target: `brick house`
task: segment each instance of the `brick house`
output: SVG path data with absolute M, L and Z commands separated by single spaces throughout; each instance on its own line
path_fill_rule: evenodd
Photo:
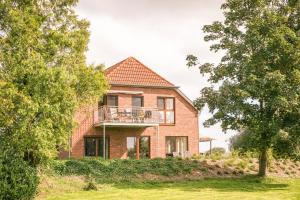
M 134 58 L 130 57 L 106 69 L 105 74 L 110 85 L 110 88 L 103 100 L 99 104 L 82 110 L 75 115 L 78 124 L 72 135 L 70 147 L 71 150 L 70 155 L 76 158 L 81 158 L 87 156 L 92 156 L 110 158 L 148 158 L 174 156 L 188 156 L 199 152 L 199 141 L 198 112 L 193 106 L 191 101 L 173 84 L 168 81 Z

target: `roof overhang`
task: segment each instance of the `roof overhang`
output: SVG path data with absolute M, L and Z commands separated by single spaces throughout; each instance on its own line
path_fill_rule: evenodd
M 119 90 L 110 90 L 106 93 L 111 94 L 130 94 L 135 95 L 142 94 L 145 92 L 141 91 L 133 91 Z
M 112 83 L 108 83 L 112 86 L 128 87 L 143 88 L 154 88 L 165 89 L 169 89 L 180 88 L 177 86 L 164 86 L 148 85 L 142 85 L 126 84 Z
M 213 138 L 207 137 L 200 137 L 199 140 L 199 142 L 209 142 L 216 139 Z
M 191 100 L 178 88 L 174 89 L 178 92 L 178 95 L 179 93 L 181 97 L 182 96 L 194 109 L 198 111 L 195 107 L 192 101 L 193 100 Z

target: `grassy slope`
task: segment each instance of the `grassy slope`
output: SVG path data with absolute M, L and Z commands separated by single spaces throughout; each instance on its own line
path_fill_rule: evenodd
M 195 181 L 186 181 L 167 183 L 146 183 L 98 184 L 98 191 L 83 191 L 84 181 L 77 177 L 65 177 L 55 178 L 47 177 L 48 185 L 44 185 L 42 189 L 45 193 L 37 199 L 60 200 L 64 200 L 68 199 L 79 200 L 90 199 L 88 200 L 105 199 L 143 199 L 147 200 L 166 199 L 187 199 L 191 200 L 195 199 L 199 200 L 204 199 L 230 199 L 234 200 L 255 199 L 268 199 L 277 200 L 285 199 L 289 200 L 296 199 L 294 200 L 300 199 L 300 179 L 269 179 L 245 178 L 207 179 Z
M 257 160 L 250 158 L 226 157 L 215 156 L 210 158 L 202 158 L 195 160 L 165 159 L 141 160 L 104 160 L 94 159 L 74 160 L 54 161 L 49 167 L 42 170 L 41 177 L 41 183 L 39 187 L 40 192 L 37 199 L 136 199 L 205 199 L 270 199 L 274 200 L 278 199 L 300 199 L 300 162 L 294 162 L 286 160 L 278 161 L 274 160 L 269 168 L 269 175 L 278 178 L 268 179 L 259 179 L 253 176 L 257 171 Z M 84 191 L 83 189 L 91 179 L 97 185 L 98 191 Z

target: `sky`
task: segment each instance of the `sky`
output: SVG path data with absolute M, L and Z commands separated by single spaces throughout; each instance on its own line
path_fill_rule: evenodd
M 191 54 L 196 55 L 201 63 L 209 62 L 214 63 L 218 63 L 223 53 L 210 52 L 209 47 L 211 45 L 203 40 L 204 34 L 202 31 L 202 27 L 215 21 L 223 21 L 222 11 L 220 9 L 223 0 L 128 0 L 124 1 L 118 0 L 80 0 L 76 8 L 76 12 L 80 18 L 87 19 L 90 23 L 90 34 L 89 49 L 87 53 L 87 62 L 91 64 L 104 64 L 108 67 L 130 56 L 133 56 L 171 82 L 178 86 L 192 101 L 200 96 L 200 91 L 203 87 L 208 86 L 207 77 L 203 77 L 199 72 L 198 67 L 190 68 L 186 67 L 186 55 Z M 223 133 L 219 125 L 207 128 L 202 127 L 203 122 L 210 117 L 207 107 L 201 113 L 199 118 L 200 128 L 200 136 L 208 136 L 214 138 L 213 147 L 224 147 L 226 150 L 228 146 L 228 139 L 235 133 L 231 131 Z M 203 152 L 209 149 L 209 143 L 200 143 L 200 151 Z

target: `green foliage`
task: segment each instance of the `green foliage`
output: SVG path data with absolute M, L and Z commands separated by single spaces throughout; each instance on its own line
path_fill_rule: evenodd
M 219 155 L 225 154 L 226 150 L 224 148 L 220 147 L 215 147 L 211 149 L 211 153 L 214 154 L 221 154 Z M 210 153 L 210 151 L 209 149 L 206 153 L 206 154 Z
M 98 190 L 96 183 L 93 181 L 89 181 L 85 187 L 83 189 L 87 191 L 94 190 Z
M 286 159 L 290 158 L 295 160 L 299 160 L 300 156 L 299 147 L 297 147 L 293 145 L 293 141 L 288 138 L 287 137 L 288 134 L 284 132 L 280 131 L 273 139 L 272 152 L 270 152 L 269 158 L 272 158 L 273 156 L 278 159 L 282 158 Z M 248 156 L 254 157 L 255 153 L 256 153 L 258 148 L 259 148 L 259 143 L 258 138 L 255 137 L 255 134 L 251 133 L 250 131 L 244 130 L 230 138 L 230 142 L 229 146 L 232 151 L 237 151 L 241 155 L 247 156 L 247 154 L 254 154 Z
M 222 7 L 225 18 L 224 22 L 215 22 L 211 25 L 204 26 L 203 30 L 206 34 L 204 41 L 214 42 L 211 46 L 212 51 L 221 51 L 225 53 L 219 64 L 215 65 L 207 63 L 199 64 L 196 56 L 187 56 L 188 66 L 199 65 L 201 74 L 208 75 L 211 86 L 202 89 L 201 96 L 195 102 L 195 106 L 202 109 L 206 104 L 213 116 L 204 122 L 207 127 L 220 122 L 224 131 L 231 129 L 240 131 L 247 129 L 251 134 L 250 139 L 254 139 L 254 148 L 260 152 L 260 174 L 265 176 L 266 153 L 269 148 L 281 147 L 273 140 L 283 131 L 287 134 L 286 139 L 290 141 L 294 149 L 299 155 L 300 141 L 300 128 L 299 124 L 300 116 L 300 36 L 299 32 L 300 22 L 300 2 L 291 0 L 287 1 L 276 0 L 272 1 L 254 1 L 230 0 L 223 4 Z M 285 147 L 280 149 L 284 151 Z
M 287 159 L 290 158 L 296 160 L 300 160 L 300 146 L 298 146 L 298 143 L 292 140 L 286 132 L 280 132 L 274 139 L 273 152 L 273 156 L 278 159 L 281 158 Z
M 222 154 L 218 152 L 215 152 L 217 153 L 207 154 L 207 158 L 209 158 L 213 161 L 221 160 L 223 158 L 223 154 Z
M 13 153 L 5 152 L 0 152 L 0 199 L 11 200 L 28 200 L 33 198 L 36 192 L 36 189 L 38 184 L 38 180 L 37 173 L 36 169 L 28 165 L 28 163 L 24 161 L 22 157 L 17 156 Z
M 180 174 L 186 174 L 190 173 L 194 169 L 198 169 L 199 165 L 198 161 L 185 160 L 172 158 L 164 159 L 158 159 L 126 160 L 116 159 L 112 160 L 92 159 L 73 160 L 59 161 L 53 161 L 51 164 L 51 168 L 57 173 L 61 175 L 87 175 L 96 178 L 97 181 L 103 181 L 105 182 L 122 180 L 120 181 L 127 181 L 131 179 L 136 177 L 137 175 L 150 174 L 168 176 L 172 176 Z
M 90 176 L 88 176 L 86 180 L 86 184 L 83 189 L 84 190 L 88 191 L 93 190 L 98 190 L 95 180 L 95 179 Z
M 0 140 L 6 149 L 14 149 L 21 154 L 34 166 L 50 157 L 56 156 L 58 147 L 63 147 L 67 142 L 67 138 L 74 126 L 73 119 L 75 111 L 84 105 L 96 103 L 106 90 L 107 86 L 102 69 L 86 65 L 85 54 L 87 47 L 89 35 L 87 21 L 78 19 L 74 11 L 77 0 L 43 1 L 29 1 L 7 0 L 0 2 L 0 108 Z
M 244 130 L 231 137 L 229 141 L 229 147 L 231 150 L 232 151 L 238 151 L 239 153 L 244 152 L 256 151 L 257 147 L 258 149 L 258 142 L 259 138 L 257 138 L 255 134 L 254 134 L 248 130 Z

